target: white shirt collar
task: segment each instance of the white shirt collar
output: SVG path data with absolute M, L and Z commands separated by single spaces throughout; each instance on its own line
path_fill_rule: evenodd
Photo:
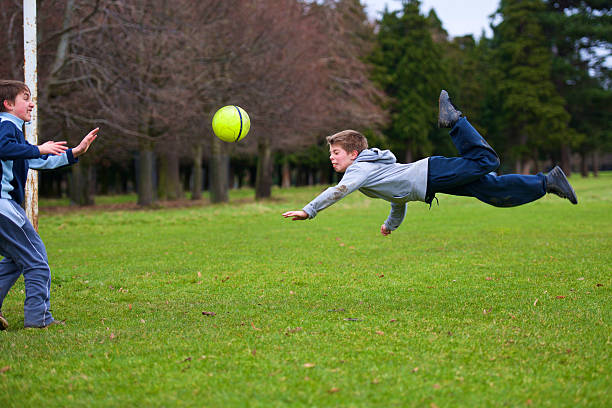
M 0 122 L 7 120 L 11 122 L 20 130 L 22 130 L 24 122 L 23 120 L 17 117 L 10 113 L 6 112 L 0 112 Z

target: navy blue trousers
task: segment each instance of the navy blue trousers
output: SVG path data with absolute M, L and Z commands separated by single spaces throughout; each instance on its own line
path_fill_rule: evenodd
M 498 176 L 492 173 L 500 166 L 499 158 L 494 150 L 464 117 L 459 120 L 450 132 L 451 137 L 461 157 L 451 157 L 433 156 L 429 158 L 428 180 L 426 202 L 430 204 L 437 193 L 474 197 L 488 204 L 499 207 L 508 207 L 517 206 L 537 200 L 546 194 L 546 183 L 545 176 L 541 173 L 534 175 L 523 175 L 513 174 Z

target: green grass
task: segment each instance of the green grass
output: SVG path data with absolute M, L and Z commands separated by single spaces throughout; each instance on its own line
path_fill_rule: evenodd
M 535 406 L 540 407 L 612 406 L 611 371 L 612 174 L 604 174 L 598 179 L 573 178 L 580 205 L 549 196 L 529 205 L 507 209 L 492 208 L 473 199 L 439 195 L 440 206 L 411 203 L 403 226 L 387 238 L 378 233 L 389 204 L 355 193 L 310 221 L 292 222 L 279 216 L 285 210 L 302 208 L 322 187 L 275 190 L 273 201 L 158 210 L 100 212 L 92 210 L 58 213 L 41 211 L 40 232 L 47 248 L 53 273 L 52 302 L 54 317 L 67 320 L 66 325 L 44 330 L 23 330 L 24 285 L 21 278 L 6 299 L 2 310 L 12 326 L 0 335 L 0 407 L 115 407 L 119 406 L 274 407 L 288 406 L 407 407 Z

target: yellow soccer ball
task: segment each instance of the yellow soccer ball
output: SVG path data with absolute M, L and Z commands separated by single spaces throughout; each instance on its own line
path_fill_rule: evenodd
M 246 111 L 235 105 L 230 105 L 220 108 L 214 115 L 212 122 L 213 133 L 220 139 L 226 142 L 236 142 L 244 138 L 250 130 L 250 119 Z

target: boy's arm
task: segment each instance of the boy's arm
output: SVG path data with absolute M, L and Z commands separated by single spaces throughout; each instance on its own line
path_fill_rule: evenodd
M 283 217 L 288 218 L 290 217 L 294 220 L 304 220 L 310 218 L 314 218 L 318 212 L 340 200 L 347 195 L 361 187 L 366 180 L 368 172 L 363 169 L 358 165 L 351 165 L 337 186 L 328 188 L 308 204 L 301 210 L 289 211 L 282 214 Z
M 29 168 L 36 170 L 47 170 L 54 169 L 68 165 L 76 163 L 78 160 L 74 157 L 73 153 L 73 149 L 68 149 L 63 153 L 59 155 L 53 155 L 45 154 L 38 158 L 28 160 L 28 164 Z
M 17 143 L 16 130 L 15 126 L 7 121 L 0 123 L 0 160 L 28 159 L 40 157 L 41 154 L 37 146 L 26 144 Z
M 400 226 L 404 219 L 406 211 L 407 204 L 405 203 L 400 204 L 396 203 L 391 203 L 391 210 L 389 215 L 387 219 L 384 223 L 387 231 L 392 231 L 396 229 Z
M 303 208 L 302 211 L 306 213 L 309 218 L 314 218 L 317 214 L 319 212 L 335 203 L 362 186 L 365 182 L 369 173 L 360 166 L 364 165 L 360 163 L 360 165 L 350 165 L 341 181 L 339 182 L 337 186 L 328 188 Z
M 38 170 L 51 169 L 73 164 L 78 161 L 77 157 L 85 153 L 88 149 L 92 142 L 96 139 L 99 128 L 97 128 L 89 132 L 76 148 L 66 150 L 63 154 L 51 156 L 52 155 L 44 155 L 36 159 L 30 159 L 28 162 L 30 168 Z

